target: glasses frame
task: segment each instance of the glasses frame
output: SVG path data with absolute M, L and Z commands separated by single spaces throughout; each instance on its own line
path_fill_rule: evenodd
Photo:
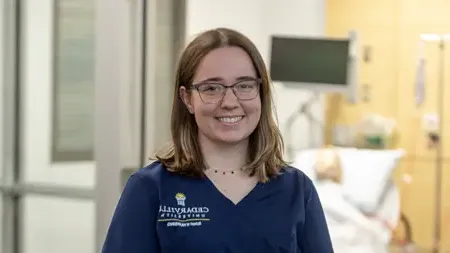
M 227 89 L 231 89 L 233 93 L 239 101 L 249 101 L 254 99 L 258 96 L 260 92 L 260 88 L 262 81 L 261 79 L 257 78 L 253 79 L 241 80 L 237 82 L 236 82 L 229 86 L 216 81 L 208 81 L 190 85 L 191 89 L 195 89 L 198 93 L 200 97 L 200 98 L 204 103 L 211 104 L 216 104 L 222 101 L 227 93 Z M 199 89 L 200 85 L 210 84 L 219 85 L 225 88 L 221 98 L 214 102 L 206 102 L 202 97 L 201 93 Z M 257 84 L 257 91 L 253 97 L 251 98 L 245 99 L 241 99 L 239 98 L 235 89 L 235 86 L 243 82 L 247 82 L 250 81 L 255 81 Z

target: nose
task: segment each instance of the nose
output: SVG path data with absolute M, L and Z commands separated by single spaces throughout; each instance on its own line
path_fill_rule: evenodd
M 238 99 L 231 88 L 227 88 L 226 91 L 221 103 L 221 107 L 227 109 L 233 109 L 239 106 L 239 102 Z

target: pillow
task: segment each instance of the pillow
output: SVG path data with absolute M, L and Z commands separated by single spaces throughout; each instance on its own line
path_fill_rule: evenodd
M 349 149 L 342 149 L 340 152 L 342 167 L 344 171 L 342 184 L 344 189 L 344 194 L 348 200 L 352 202 L 365 212 L 370 213 L 375 213 L 378 208 L 384 192 L 390 181 L 393 171 L 398 165 L 399 160 L 404 156 L 404 150 L 371 150 Z
M 377 211 L 380 201 L 392 175 L 393 171 L 397 166 L 400 159 L 404 154 L 404 150 L 370 150 L 351 148 L 336 148 L 340 155 L 342 172 L 342 184 L 345 197 L 357 206 L 363 211 L 367 213 L 374 213 Z M 293 166 L 301 170 L 314 181 L 317 179 L 315 169 L 317 153 L 318 149 L 301 150 L 296 156 L 294 161 Z

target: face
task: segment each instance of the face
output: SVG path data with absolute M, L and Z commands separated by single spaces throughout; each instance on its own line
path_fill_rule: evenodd
M 184 101 L 189 111 L 194 114 L 195 118 L 200 134 L 212 141 L 228 144 L 236 144 L 247 140 L 250 135 L 255 129 L 260 119 L 261 113 L 261 104 L 259 92 L 257 94 L 249 92 L 253 84 L 257 83 L 257 74 L 251 59 L 245 51 L 237 47 L 224 47 L 213 50 L 203 58 L 197 69 L 193 83 L 195 87 L 191 92 L 187 92 L 183 86 L 180 91 Z M 220 94 L 224 94 L 223 98 L 215 94 Z M 219 92 L 219 90 L 226 91 L 223 93 Z M 255 88 L 258 89 L 259 85 Z

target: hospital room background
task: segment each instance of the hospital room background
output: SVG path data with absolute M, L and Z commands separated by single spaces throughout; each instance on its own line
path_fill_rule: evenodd
M 286 143 L 286 158 L 312 178 L 319 192 L 337 253 L 350 244 L 360 253 L 377 252 L 450 252 L 450 119 L 444 108 L 450 108 L 450 0 L 247 0 L 1 0 L 0 6 L 0 244 L 2 253 L 99 252 L 113 211 L 125 181 L 132 172 L 148 163 L 150 155 L 168 139 L 174 66 L 180 49 L 199 32 L 216 27 L 230 27 L 245 34 L 259 47 L 273 78 L 278 122 Z M 317 80 L 289 80 L 285 71 L 312 67 L 314 78 L 326 78 L 325 69 L 342 72 L 345 81 L 331 86 Z M 302 54 L 302 50 L 312 58 L 297 57 L 287 66 L 289 56 Z M 288 41 L 293 42 L 288 52 L 279 49 Z M 328 192 L 324 182 L 340 190 Z M 338 50 L 325 55 L 325 48 Z

